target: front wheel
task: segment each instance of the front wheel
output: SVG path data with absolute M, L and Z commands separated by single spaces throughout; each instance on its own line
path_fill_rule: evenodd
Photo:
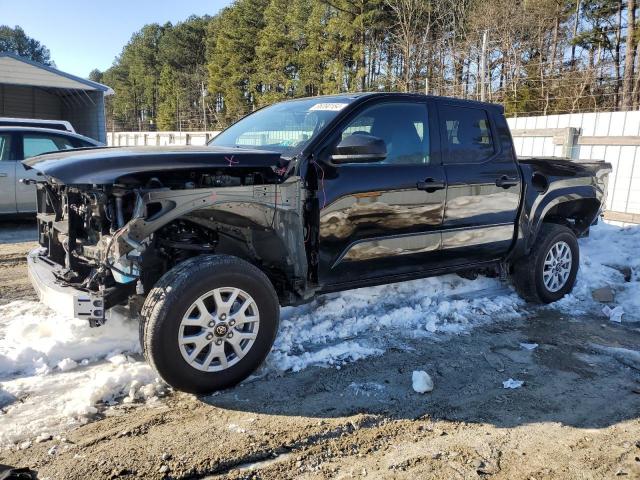
M 566 226 L 555 224 L 545 223 L 541 228 L 534 245 L 529 255 L 515 262 L 512 279 L 517 291 L 525 300 L 538 303 L 550 303 L 560 299 L 573 290 L 579 265 L 579 249 L 577 239 L 573 231 Z
M 279 320 L 279 306 L 276 292 L 266 275 L 256 267 L 238 258 L 224 255 L 193 257 L 166 273 L 151 290 L 142 309 L 141 340 L 145 357 L 162 379 L 175 388 L 192 393 L 207 393 L 235 385 L 250 375 L 264 361 L 275 339 Z

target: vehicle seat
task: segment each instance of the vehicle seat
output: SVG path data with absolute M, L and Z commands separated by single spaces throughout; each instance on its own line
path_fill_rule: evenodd
M 416 130 L 414 123 L 408 118 L 399 119 L 396 117 L 389 117 L 385 116 L 376 118 L 373 123 L 371 130 L 371 134 L 385 141 L 387 148 L 387 158 L 384 163 L 424 163 L 423 144 Z

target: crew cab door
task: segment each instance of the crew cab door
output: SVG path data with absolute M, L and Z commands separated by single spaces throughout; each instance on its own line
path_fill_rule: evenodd
M 319 282 L 324 286 L 352 284 L 375 283 L 375 279 L 413 274 L 438 263 L 441 243 L 440 229 L 443 217 L 446 187 L 443 167 L 438 156 L 433 154 L 435 115 L 430 119 L 428 101 L 406 101 L 378 100 L 366 103 L 347 118 L 318 156 L 318 161 L 309 168 L 316 168 L 319 180 L 318 195 L 320 206 L 319 231 Z M 330 157 L 338 142 L 356 133 L 360 135 L 369 135 L 385 140 L 387 155 L 383 161 L 368 163 L 332 163 Z
M 517 166 L 507 125 L 499 111 L 494 108 L 440 101 L 438 109 L 443 161 L 448 185 L 443 227 L 443 259 L 447 265 L 462 265 L 468 263 L 498 259 L 507 253 L 514 237 L 521 190 L 520 170 Z
M 5 133 L 0 133 L 0 214 L 16 214 L 16 209 L 15 188 L 16 182 L 15 172 L 16 164 L 16 160 L 14 134 L 7 132 Z

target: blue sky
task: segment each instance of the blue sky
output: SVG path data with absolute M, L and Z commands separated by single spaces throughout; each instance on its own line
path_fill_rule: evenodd
M 43 43 L 50 49 L 52 58 L 60 70 L 85 78 L 94 67 L 103 70 L 109 67 L 133 33 L 148 23 L 160 23 L 181 21 L 192 15 L 214 14 L 232 2 L 229 0 L 113 0 L 106 2 L 83 2 L 76 0 L 0 0 L 0 24 L 22 27 L 28 35 Z

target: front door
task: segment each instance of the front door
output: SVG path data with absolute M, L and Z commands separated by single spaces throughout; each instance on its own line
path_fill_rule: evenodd
M 319 281 L 324 287 L 371 282 L 378 278 L 413 274 L 436 264 L 441 246 L 440 228 L 442 223 L 446 190 L 443 166 L 431 154 L 433 128 L 429 128 L 428 103 L 384 101 L 363 107 L 346 121 L 346 126 L 337 132 L 311 168 L 316 168 L 318 176 L 318 197 L 320 205 L 319 249 Z M 383 162 L 332 165 L 327 158 L 339 141 L 354 133 L 373 135 L 385 141 L 388 156 Z
M 443 261 L 448 265 L 459 265 L 502 258 L 507 252 L 514 238 L 521 186 L 519 170 L 514 157 L 508 133 L 498 131 L 499 119 L 491 116 L 500 114 L 492 109 L 460 105 L 443 101 L 439 106 L 439 117 L 443 160 L 448 186 L 443 228 Z
M 16 208 L 15 189 L 16 182 L 15 171 L 16 162 L 15 158 L 13 137 L 11 133 L 0 133 L 0 214 L 14 214 L 17 212 Z

